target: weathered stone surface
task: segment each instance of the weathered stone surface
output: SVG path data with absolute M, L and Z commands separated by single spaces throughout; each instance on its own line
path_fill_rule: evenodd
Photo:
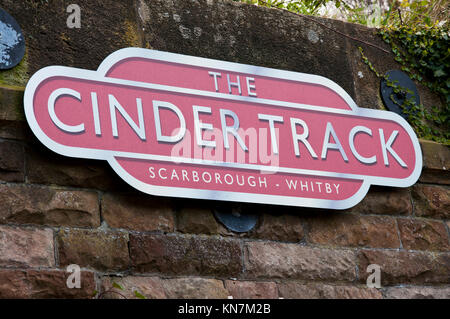
M 316 218 L 312 217 L 308 219 L 308 224 L 309 228 L 308 239 L 311 243 L 332 246 L 367 247 L 392 248 L 400 248 L 400 243 L 394 218 L 382 216 L 366 216 L 354 215 L 346 213 L 330 213 L 328 214 L 322 214 Z
M 29 76 L 41 68 L 50 65 L 65 65 L 95 70 L 107 55 L 120 48 L 132 46 L 141 46 L 140 35 L 140 30 L 137 25 L 136 12 L 133 0 L 127 0 L 121 1 L 109 0 L 98 2 L 94 2 L 87 0 L 80 0 L 75 3 L 81 7 L 81 29 L 75 28 L 68 28 L 66 22 L 69 15 L 66 10 L 69 3 L 54 1 L 30 1 L 2 0 L 2 7 L 16 18 L 24 33 L 27 46 L 27 54 L 19 66 L 1 74 L 0 82 L 24 86 Z
M 0 138 L 8 139 L 21 140 L 29 140 L 30 138 L 30 129 L 28 128 L 28 124 L 22 121 L 15 121 L 1 120 L 0 118 Z
M 303 283 L 293 281 L 295 282 L 283 282 L 278 284 L 280 297 L 288 299 L 382 299 L 382 294 L 379 290 L 360 286 L 342 285 L 319 284 L 309 283 Z
M 177 230 L 184 233 L 199 234 L 206 234 L 211 235 L 220 233 L 221 228 L 219 224 L 216 220 L 212 212 L 212 210 L 201 206 L 197 207 L 185 207 L 180 210 L 177 214 Z
M 10 182 L 24 182 L 24 150 L 23 146 L 16 142 L 8 141 L 0 141 L 0 180 Z
M 32 148 L 30 147 L 26 148 L 27 156 L 27 178 L 29 182 L 41 184 L 52 184 L 66 186 L 71 186 L 104 190 L 113 190 L 123 188 L 125 184 L 109 166 L 106 162 L 76 158 L 71 158 L 59 155 L 47 149 L 40 145 Z
M 347 57 L 352 68 L 351 76 L 354 82 L 355 92 L 354 100 L 360 107 L 385 109 L 385 107 L 379 92 L 380 84 L 380 79 L 376 76 L 375 72 L 371 71 L 362 58 L 359 48 L 360 47 L 364 50 L 364 54 L 379 73 L 384 74 L 389 70 L 398 69 L 402 66 L 395 61 L 389 45 L 385 43 L 377 33 L 376 28 L 368 28 L 359 24 L 349 23 L 345 23 L 345 32 L 353 37 L 375 45 L 376 47 L 367 45 L 363 43 L 352 39 L 348 39 L 348 44 Z M 420 95 L 421 103 L 427 107 L 434 105 L 443 105 L 438 95 L 432 93 L 429 89 L 417 82 L 416 85 Z
M 233 296 L 234 299 L 278 299 L 278 290 L 276 282 L 261 282 L 243 281 L 225 280 L 225 286 L 228 291 L 229 295 Z
M 414 204 L 414 211 L 416 216 L 431 217 L 435 218 L 450 219 L 450 188 L 443 186 L 436 186 L 430 185 L 418 184 L 413 187 L 412 193 Z
M 255 277 L 284 278 L 293 278 L 317 280 L 329 280 L 352 281 L 356 279 L 356 257 L 355 252 L 348 250 L 337 250 L 314 248 L 307 247 L 296 244 L 290 244 L 266 242 L 248 242 L 246 245 L 247 252 L 245 262 L 246 275 L 251 278 Z
M 122 228 L 140 231 L 155 231 L 172 232 L 174 229 L 174 214 L 170 202 L 164 198 L 148 196 L 144 196 L 135 193 L 125 194 L 115 194 L 109 193 L 102 196 L 102 216 L 109 226 L 115 228 Z
M 301 217 L 290 214 L 276 214 L 264 213 L 274 207 L 269 206 L 245 204 L 245 205 L 230 203 L 219 203 L 222 210 L 224 205 L 228 205 L 230 211 L 234 209 L 244 212 L 258 213 L 259 221 L 253 229 L 248 232 L 242 233 L 235 233 L 228 229 L 214 217 L 213 210 L 208 206 L 199 202 L 196 206 L 184 203 L 185 205 L 179 209 L 177 216 L 177 230 L 184 233 L 199 234 L 206 234 L 210 235 L 219 234 L 223 236 L 229 236 L 264 239 L 277 241 L 292 242 L 300 242 L 304 237 L 304 230 Z
M 144 277 L 129 276 L 125 277 L 104 277 L 102 280 L 102 291 L 99 298 L 103 299 L 137 299 L 135 292 L 136 291 L 147 299 L 163 299 L 167 298 L 174 299 L 212 299 L 227 298 L 228 293 L 224 286 L 222 281 L 218 280 L 193 277 L 166 279 L 162 279 L 158 277 Z M 124 290 L 112 287 L 113 283 L 119 284 Z
M 229 1 L 186 1 L 144 0 L 139 2 L 138 10 L 147 14 L 141 14 L 140 18 L 145 30 L 145 45 L 159 50 L 262 66 L 271 67 L 326 76 L 341 85 L 350 95 L 354 96 L 353 79 L 350 75 L 352 71 L 346 53 L 348 47 L 347 38 L 336 36 L 327 29 L 302 17 L 275 10 Z M 345 33 L 345 22 L 327 19 L 318 19 L 324 24 Z M 332 53 L 324 55 L 323 51 Z
M 421 175 L 419 179 L 422 182 L 439 184 L 450 185 L 450 147 L 432 141 L 420 140 L 423 156 L 423 161 L 424 167 Z
M 419 287 L 418 287 L 394 287 L 386 289 L 386 298 L 391 299 L 450 299 L 450 288 L 446 287 L 446 288 Z
M 357 205 L 349 210 L 352 212 L 366 214 L 395 215 L 410 215 L 412 211 L 411 195 L 408 189 L 397 188 L 375 187 L 372 186 L 364 199 Z
M 95 227 L 99 226 L 100 220 L 97 193 L 86 191 L 58 190 L 46 187 L 27 185 L 0 185 L 0 223 L 12 223 L 35 224 L 62 226 L 79 226 L 84 227 L 88 226 Z
M 398 223 L 402 244 L 405 249 L 420 250 L 429 250 L 446 251 L 450 250 L 449 240 L 447 230 L 445 225 L 443 222 L 414 219 L 405 219 L 398 219 Z
M 63 229 L 58 232 L 57 237 L 60 265 L 65 266 L 71 264 L 76 264 L 82 267 L 88 267 L 100 270 L 109 271 L 123 270 L 129 267 L 128 238 L 128 234 L 120 232 L 109 232 L 101 230 L 87 230 L 73 229 L 67 230 Z
M 136 291 L 147 299 L 162 299 L 167 297 L 162 283 L 163 281 L 158 277 L 144 277 L 129 276 L 125 277 L 102 277 L 102 288 L 100 293 L 98 296 L 99 299 L 139 299 L 136 295 Z M 114 282 L 124 289 L 123 290 L 113 286 Z
M 304 237 L 304 229 L 302 219 L 298 216 L 287 214 L 276 215 L 270 214 L 264 214 L 261 219 L 261 223 L 252 231 L 248 235 L 248 237 L 278 241 L 289 242 L 300 242 Z
M 94 273 L 85 271 L 81 271 L 80 288 L 69 289 L 66 284 L 67 279 L 70 274 L 63 271 L 55 270 L 0 270 L 0 298 L 22 298 L 26 299 L 33 298 L 92 298 L 96 288 Z
M 53 231 L 49 229 L 41 229 L 19 228 L 14 227 L 0 226 L 0 266 L 31 267 L 51 267 L 55 265 L 54 248 Z
M 144 272 L 156 272 L 169 274 L 188 275 L 195 275 L 234 276 L 238 275 L 241 271 L 242 266 L 241 259 L 242 254 L 240 245 L 238 241 L 230 239 L 210 238 L 191 236 L 187 236 L 130 234 L 130 254 L 133 266 L 137 271 Z
M 385 286 L 397 284 L 424 284 L 433 283 L 450 284 L 450 254 L 441 254 L 421 252 L 387 251 L 361 250 L 358 257 L 359 261 L 359 275 L 361 282 L 365 283 L 369 274 L 366 271 L 368 265 L 373 264 L 378 264 L 381 268 L 381 285 Z
M 164 288 L 167 298 L 174 299 L 223 299 L 227 298 L 228 294 L 227 290 L 225 289 L 222 281 L 213 279 L 198 278 L 192 277 L 187 278 L 183 278 L 165 279 L 163 282 Z
M 23 99 L 24 89 L 21 87 L 11 87 L 2 85 L 0 88 L 0 120 L 15 121 L 24 121 L 25 117 L 23 109 Z M 5 70 L 1 72 L 4 74 Z
M 358 48 L 363 48 L 365 54 L 378 71 L 382 74 L 389 70 L 395 69 L 399 69 L 400 65 L 395 61 L 390 48 L 376 33 L 376 29 L 372 28 L 368 28 L 357 24 L 349 23 L 345 23 L 345 33 L 350 35 L 355 38 L 363 40 L 373 44 L 387 51 L 385 52 L 373 47 L 360 42 L 348 39 L 348 45 L 347 56 L 352 69 L 350 76 L 354 82 L 355 90 L 354 99 L 358 106 L 369 108 L 383 108 L 383 103 L 380 97 L 379 88 L 379 79 L 374 72 L 369 69 L 362 58 Z
M 353 79 L 354 85 L 354 100 L 360 107 L 386 109 L 380 95 L 380 78 L 365 64 L 358 47 L 363 49 L 365 55 L 379 74 L 385 74 L 388 70 L 401 69 L 401 65 L 395 61 L 390 46 L 383 41 L 375 28 L 368 28 L 359 24 L 349 23 L 345 23 L 345 33 L 356 39 L 362 40 L 373 45 L 368 45 L 359 41 L 347 38 L 348 43 L 347 58 L 353 71 L 348 75 Z M 442 102 L 439 96 L 420 83 L 416 82 L 422 104 L 430 110 L 432 105 L 437 106 L 445 107 Z

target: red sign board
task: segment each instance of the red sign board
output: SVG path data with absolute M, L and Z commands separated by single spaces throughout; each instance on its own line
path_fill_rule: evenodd
M 115 171 L 128 183 L 141 191 L 155 195 L 341 209 L 356 205 L 365 195 L 371 185 L 406 187 L 415 183 L 420 175 L 422 164 L 421 150 L 415 132 L 401 116 L 388 111 L 360 108 L 340 86 L 324 77 L 137 48 L 128 48 L 117 51 L 106 58 L 96 71 L 57 66 L 43 68 L 33 75 L 26 87 L 24 101 L 26 118 L 35 135 L 47 147 L 60 154 L 73 157 L 107 160 Z

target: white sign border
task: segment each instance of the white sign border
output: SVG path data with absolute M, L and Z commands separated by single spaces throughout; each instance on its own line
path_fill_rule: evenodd
M 34 134 L 45 146 L 59 154 L 72 157 L 106 160 L 120 177 L 136 189 L 152 195 L 217 200 L 258 203 L 333 209 L 345 209 L 354 206 L 363 199 L 371 185 L 378 185 L 400 187 L 407 187 L 413 185 L 419 178 L 422 168 L 422 155 L 419 142 L 413 130 L 403 117 L 391 112 L 363 108 L 359 108 L 350 96 L 341 87 L 331 80 L 321 76 L 248 65 L 171 53 L 139 48 L 125 48 L 112 53 L 102 62 L 97 71 L 93 71 L 60 66 L 45 67 L 34 74 L 27 84 L 24 95 L 24 105 L 26 118 Z M 305 109 L 389 120 L 396 122 L 402 126 L 410 136 L 415 151 L 416 163 L 414 170 L 409 177 L 401 179 L 294 169 L 297 174 L 336 177 L 362 180 L 363 182 L 359 190 L 352 196 L 343 200 L 330 200 L 288 196 L 244 193 L 224 191 L 205 190 L 167 186 L 156 186 L 139 181 L 123 169 L 114 157 L 122 157 L 143 158 L 144 154 L 139 154 L 82 148 L 67 147 L 52 140 L 40 129 L 35 118 L 33 104 L 34 94 L 39 85 L 46 79 L 55 76 L 62 76 L 141 87 L 147 87 L 170 91 L 174 91 L 191 94 L 238 100 L 255 103 L 274 104 L 301 109 Z M 351 110 L 345 110 L 262 99 L 250 97 L 228 95 L 219 93 L 188 89 L 112 78 L 106 76 L 108 71 L 117 63 L 129 58 L 143 58 L 187 65 L 262 76 L 305 83 L 310 83 L 324 86 L 334 91 L 350 106 Z M 210 162 L 201 160 L 195 164 L 230 167 L 230 163 Z M 264 166 L 250 165 L 254 169 L 283 171 L 283 168 L 272 168 Z M 236 164 L 236 166 L 247 164 Z

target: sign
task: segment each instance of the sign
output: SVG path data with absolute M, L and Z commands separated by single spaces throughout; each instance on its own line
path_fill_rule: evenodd
M 34 74 L 27 85 L 24 100 L 26 119 L 37 138 L 50 149 L 65 156 L 106 160 L 121 178 L 138 190 L 154 195 L 342 209 L 355 205 L 364 197 L 371 185 L 406 187 L 415 183 L 420 175 L 422 164 L 421 150 L 415 133 L 402 117 L 392 112 L 360 108 L 340 86 L 324 77 L 137 48 L 120 49 L 107 57 L 96 71 L 59 66 L 46 67 Z

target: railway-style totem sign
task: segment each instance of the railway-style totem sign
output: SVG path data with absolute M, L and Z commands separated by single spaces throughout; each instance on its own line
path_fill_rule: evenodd
M 127 48 L 116 51 L 105 59 L 96 71 L 59 66 L 46 67 L 34 74 L 25 89 L 24 104 L 27 121 L 37 138 L 50 149 L 65 156 L 106 160 L 122 179 L 139 190 L 154 195 L 340 209 L 350 208 L 362 200 L 371 185 L 406 187 L 416 183 L 421 171 L 422 157 L 419 142 L 410 125 L 400 116 L 392 112 L 358 107 L 352 99 L 339 85 L 324 77 L 138 48 Z

